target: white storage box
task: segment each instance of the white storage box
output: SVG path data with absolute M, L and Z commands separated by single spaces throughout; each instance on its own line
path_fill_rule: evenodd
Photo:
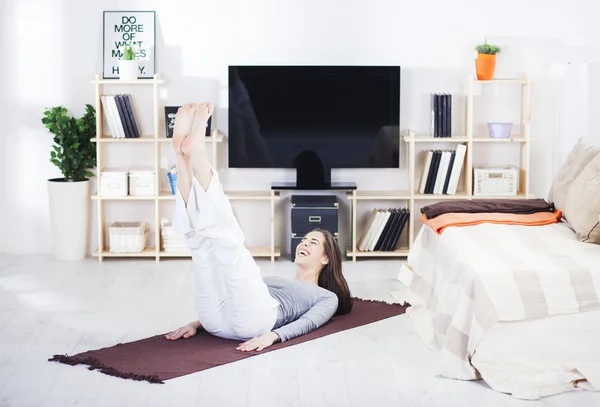
M 155 170 L 133 170 L 129 172 L 129 194 L 136 196 L 150 196 L 155 195 Z
M 146 246 L 146 243 L 148 231 L 148 225 L 144 222 L 113 222 L 109 228 L 109 242 L 110 252 L 115 253 L 135 253 L 143 251 Z
M 128 172 L 123 170 L 116 170 L 112 171 L 102 171 L 100 174 L 100 182 L 99 191 L 100 196 L 127 196 L 128 192 Z
M 476 196 L 516 196 L 519 189 L 519 168 L 513 165 L 499 168 L 482 168 L 480 167 L 474 168 L 474 177 L 473 181 L 474 189 L 473 194 Z

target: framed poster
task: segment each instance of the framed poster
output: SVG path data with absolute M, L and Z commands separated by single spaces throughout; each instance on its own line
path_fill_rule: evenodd
M 103 20 L 103 79 L 119 78 L 119 71 L 118 61 L 123 55 L 123 48 L 125 44 L 133 46 L 139 63 L 139 69 L 138 78 L 152 78 L 155 73 L 155 45 L 156 41 L 155 16 L 155 11 L 104 11 Z

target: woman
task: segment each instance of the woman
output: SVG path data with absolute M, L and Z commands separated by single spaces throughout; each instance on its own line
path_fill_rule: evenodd
M 258 267 L 244 244 L 244 237 L 215 171 L 209 163 L 204 139 L 206 123 L 213 111 L 212 103 L 182 105 L 177 114 L 172 143 L 177 156 L 178 186 L 173 224 L 179 234 L 184 235 L 192 254 L 195 276 L 195 301 L 198 320 L 166 335 L 169 340 L 192 337 L 201 328 L 216 336 L 243 341 L 236 349 L 243 351 L 262 350 L 278 341 L 285 341 L 313 331 L 328 321 L 333 315 L 349 313 L 352 308 L 352 301 L 347 283 L 341 271 L 341 250 L 329 232 L 322 230 L 316 230 L 306 235 L 296 250 L 296 279 L 273 277 L 262 278 Z

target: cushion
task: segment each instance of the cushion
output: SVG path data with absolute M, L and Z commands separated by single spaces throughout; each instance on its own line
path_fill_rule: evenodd
M 578 175 L 573 182 L 566 197 L 564 208 L 564 215 L 568 222 L 576 233 L 579 241 L 600 244 L 600 228 L 599 224 L 600 206 L 600 155 L 596 155 Z
M 552 184 L 548 197 L 548 202 L 554 203 L 555 207 L 563 212 L 568 221 L 565 209 L 565 202 L 568 196 L 573 183 L 577 177 L 583 170 L 600 152 L 600 138 L 596 137 L 582 137 L 577 142 L 558 171 Z

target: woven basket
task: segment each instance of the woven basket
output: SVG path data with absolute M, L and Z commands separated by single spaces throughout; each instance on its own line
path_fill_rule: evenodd
M 145 249 L 148 231 L 148 225 L 144 222 L 113 222 L 109 228 L 109 242 L 110 252 L 115 253 L 134 253 L 141 252 Z

